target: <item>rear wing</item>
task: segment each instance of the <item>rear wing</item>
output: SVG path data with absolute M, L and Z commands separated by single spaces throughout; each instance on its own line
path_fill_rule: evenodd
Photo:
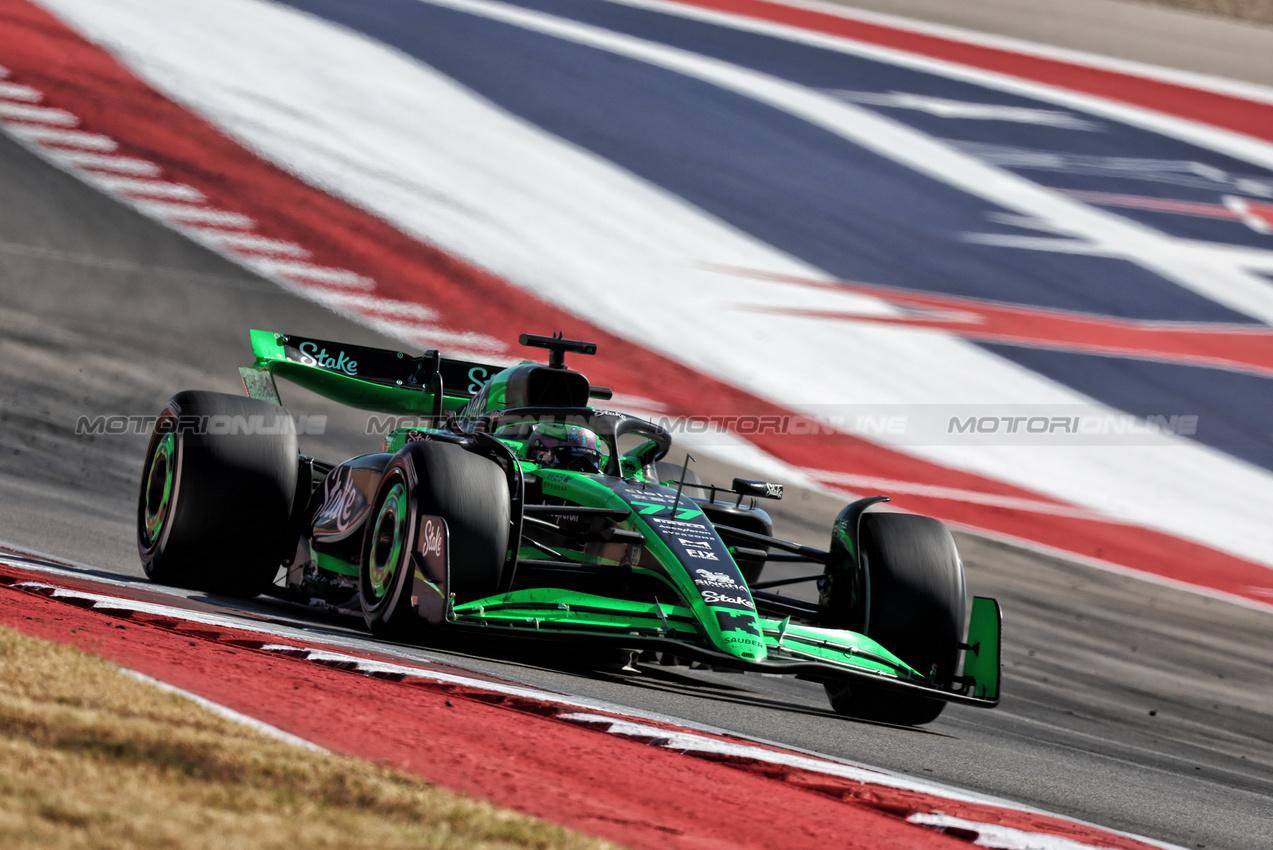
M 503 366 L 444 358 L 434 349 L 414 358 L 402 352 L 259 330 L 250 331 L 255 364 L 240 368 L 247 394 L 279 402 L 272 376 L 280 376 L 341 404 L 368 411 L 438 416 L 444 411 L 460 409 Z

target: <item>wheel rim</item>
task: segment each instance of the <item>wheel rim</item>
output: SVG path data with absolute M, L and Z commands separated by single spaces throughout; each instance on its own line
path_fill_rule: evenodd
M 386 495 L 375 521 L 371 550 L 368 555 L 368 575 L 370 596 L 377 601 L 384 599 L 391 591 L 401 564 L 406 535 L 406 488 L 402 482 L 396 482 Z
M 152 455 L 146 470 L 143 520 L 147 548 L 153 547 L 160 538 L 168 522 L 171 510 L 176 471 L 175 457 L 176 442 L 173 433 L 168 433 L 160 441 Z

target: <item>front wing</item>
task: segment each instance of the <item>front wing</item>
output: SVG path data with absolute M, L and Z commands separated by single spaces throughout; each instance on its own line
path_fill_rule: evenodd
M 656 602 L 650 603 L 604 597 L 553 588 L 537 588 L 511 592 L 447 608 L 444 618 L 448 631 L 502 632 L 518 639 L 584 640 L 629 649 L 646 649 L 668 653 L 681 658 L 738 670 L 793 675 L 824 681 L 859 679 L 885 689 L 906 691 L 946 701 L 988 708 L 998 705 L 1001 617 L 998 605 L 993 599 L 975 597 L 963 669 L 953 688 L 940 687 L 868 637 L 848 630 L 824 629 L 785 620 L 758 618 L 769 657 L 765 660 L 744 659 L 706 646 L 692 610 L 685 606 Z

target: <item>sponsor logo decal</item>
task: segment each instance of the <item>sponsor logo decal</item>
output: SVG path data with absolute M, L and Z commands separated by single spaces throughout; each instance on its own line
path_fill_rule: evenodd
M 333 470 L 324 481 L 324 500 L 316 514 L 315 524 L 330 521 L 334 527 L 331 531 L 338 533 L 348 530 L 354 523 L 359 507 L 359 491 L 353 483 L 350 468 L 346 466 L 341 466 Z
M 358 361 L 349 358 L 343 350 L 338 352 L 336 356 L 329 355 L 326 348 L 319 349 L 317 343 L 310 341 L 300 343 L 301 362 L 307 365 L 314 365 L 353 376 L 357 374 Z
M 734 590 L 743 590 L 742 585 L 725 572 L 715 572 L 700 568 L 695 570 L 695 576 L 694 580 L 697 586 L 704 587 L 724 588 Z
M 658 504 L 652 502 L 632 499 L 628 501 L 643 516 L 653 516 L 671 510 L 672 505 Z M 687 520 L 701 515 L 701 511 L 691 507 L 683 507 L 677 511 L 676 518 L 680 520 Z
M 671 534 L 702 535 L 704 539 L 711 539 L 711 532 L 706 530 L 702 525 L 696 523 L 677 520 L 668 518 L 650 517 L 648 520 L 651 525 L 661 532 Z
M 710 589 L 702 591 L 702 597 L 707 604 L 714 606 L 720 606 L 743 607 L 750 609 L 754 609 L 754 603 L 750 600 L 742 596 L 729 596 Z
M 441 555 L 443 544 L 443 526 L 441 522 L 432 518 L 426 518 L 422 527 L 420 552 L 425 555 Z
M 482 366 L 474 366 L 468 370 L 468 377 L 470 382 L 466 390 L 468 394 L 474 394 L 490 379 L 490 369 Z

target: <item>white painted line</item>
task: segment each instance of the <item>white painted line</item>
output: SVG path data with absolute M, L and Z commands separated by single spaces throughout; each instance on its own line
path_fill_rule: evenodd
M 88 182 L 100 188 L 113 192 L 132 196 L 198 203 L 206 202 L 206 197 L 195 188 L 184 184 L 178 184 L 160 180 L 151 180 L 127 176 L 107 175 L 84 171 L 81 176 Z
M 1186 87 L 1205 90 L 1233 97 L 1273 104 L 1273 87 L 1195 72 L 1186 71 L 1039 43 L 1013 37 L 979 32 L 950 25 L 931 23 L 889 14 L 845 7 L 815 0 L 777 0 L 784 5 L 814 10 L 832 16 L 882 25 L 900 30 L 934 36 L 960 42 L 1130 75 Z
M 149 161 L 131 157 L 115 156 L 85 150 L 63 150 L 52 148 L 46 148 L 46 152 L 57 161 L 81 168 L 118 173 L 138 177 L 158 177 L 162 172 L 161 166 Z
M 1257 232 L 1265 234 L 1273 233 L 1273 222 L 1263 215 L 1259 214 L 1252 205 L 1251 200 L 1226 194 L 1222 199 L 1224 205 L 1241 219 L 1248 227 Z
M 29 103 L 39 103 L 43 98 L 42 93 L 35 89 L 28 86 L 9 83 L 0 83 L 0 98 L 21 101 Z
M 592 727 L 605 727 L 606 733 L 642 740 L 659 747 L 681 753 L 716 755 L 761 761 L 862 783 L 871 784 L 955 800 L 1044 815 L 1066 822 L 1094 826 L 1074 819 L 902 775 L 765 748 L 621 720 L 602 715 L 580 714 L 561 714 L 555 718 Z M 984 843 L 979 839 L 975 845 L 1015 850 L 1089 850 L 1103 845 L 1082 844 L 1043 833 L 1029 833 L 1011 828 L 952 818 L 949 824 L 923 822 L 923 825 L 940 826 L 948 825 L 971 829 L 985 828 L 988 839 L 1002 843 Z M 1184 850 L 1175 845 L 1098 826 L 1097 828 L 1167 850 Z M 1032 839 L 1036 836 L 1063 843 L 1008 843 L 1016 838 Z
M 249 626 L 245 626 L 243 619 L 223 615 L 178 608 L 170 605 L 154 603 L 107 595 L 71 590 L 40 582 L 19 582 L 13 586 L 23 590 L 42 593 L 49 592 L 54 599 L 82 599 L 91 600 L 108 608 L 126 610 L 207 625 L 239 630 L 254 630 Z M 13 565 L 20 568 L 32 568 L 29 564 L 20 563 Z
M 991 798 L 959 791 L 927 781 L 855 765 L 841 763 L 748 744 L 725 741 L 699 734 L 662 728 L 603 715 L 583 713 L 559 714 L 557 719 L 589 726 L 604 726 L 607 733 L 625 737 L 656 740 L 661 747 L 678 752 L 727 756 L 755 760 L 818 773 L 847 780 L 944 797 L 966 802 L 989 803 Z
M 460 350 L 479 353 L 482 358 L 505 352 L 508 348 L 503 342 L 491 336 L 471 331 L 456 331 L 434 326 L 424 326 L 399 322 L 377 320 L 375 326 L 384 328 L 385 332 L 407 339 L 426 349 L 438 348 L 446 351 L 449 357 L 457 357 Z
M 352 671 L 366 675 L 387 674 L 424 679 L 502 694 L 569 706 L 582 707 L 587 700 L 581 700 L 559 693 L 542 690 L 537 688 L 492 681 L 405 664 L 369 660 L 361 657 L 319 649 L 308 649 L 305 660 L 331 666 L 343 666 Z M 262 647 L 262 651 L 270 651 L 285 654 L 296 651 L 295 646 L 272 645 Z
M 421 304 L 373 297 L 367 295 L 331 292 L 321 293 L 318 300 L 331 309 L 356 311 L 366 316 L 380 318 L 380 317 L 411 322 L 432 322 L 438 319 L 437 312 Z
M 508 356 L 508 345 L 493 337 L 473 331 L 456 331 L 429 324 L 432 319 L 414 320 L 410 305 L 404 305 L 400 314 L 396 315 L 398 301 L 372 301 L 369 309 L 358 306 L 368 297 L 360 293 L 340 293 L 303 285 L 287 278 L 279 278 L 297 294 L 322 305 L 342 311 L 345 316 L 377 332 L 400 340 L 409 345 L 427 349 L 443 349 L 449 358 L 471 360 L 502 366 L 515 364 L 521 358 Z M 388 311 L 379 308 L 384 304 L 390 305 Z
M 57 126 L 74 127 L 79 123 L 78 118 L 65 110 L 12 103 L 0 101 L 0 119 L 16 121 L 23 121 Z
M 93 151 L 111 152 L 119 148 L 115 141 L 104 135 L 76 130 L 68 130 L 49 127 L 12 125 L 8 128 L 11 133 L 27 141 L 47 145 L 55 145 Z M 50 153 L 56 152 L 53 148 Z
M 887 94 L 846 90 L 827 90 L 828 94 L 851 103 L 920 111 L 945 119 L 991 121 L 1022 123 L 1093 132 L 1100 129 L 1099 125 L 1067 112 L 946 99 L 919 94 L 893 91 Z
M 289 644 L 265 644 L 260 647 L 260 650 L 304 659 L 308 659 L 311 650 L 296 647 Z
M 129 677 L 152 686 L 162 691 L 180 696 L 223 718 L 233 721 L 260 733 L 299 748 L 327 754 L 329 751 L 307 740 L 195 694 L 127 668 L 121 668 L 120 672 Z
M 375 281 L 351 271 L 333 268 L 297 261 L 259 257 L 244 257 L 243 262 L 250 268 L 268 276 L 281 276 L 296 279 L 300 281 L 367 290 L 375 287 Z
M 997 824 L 986 823 L 942 814 L 917 813 L 907 818 L 908 822 L 944 830 L 949 827 L 976 832 L 978 837 L 972 842 L 977 846 L 1005 850 L 1091 850 L 1106 846 L 1085 843 L 1047 833 L 1029 832 Z
M 967 502 L 1010 509 L 1107 522 L 1118 522 L 1115 518 L 1078 507 L 1025 498 L 993 494 L 976 491 L 945 487 L 809 468 L 799 470 L 809 477 L 820 482 L 849 487 L 858 493 L 875 492 L 906 494 Z
M 680 752 L 711 754 L 753 759 L 804 770 L 823 773 L 852 781 L 882 784 L 907 790 L 921 790 L 929 794 L 936 785 L 921 780 L 903 781 L 898 777 L 888 777 L 884 772 L 853 765 L 842 764 L 792 753 L 786 753 L 762 747 L 721 740 L 703 735 L 662 728 L 604 715 L 584 713 L 558 714 L 557 719 L 588 726 L 604 726 L 607 733 L 630 738 L 660 739 L 660 746 Z
M 302 259 L 309 257 L 311 252 L 293 243 L 245 233 L 231 232 L 206 228 L 186 228 L 183 232 L 200 241 L 220 249 L 291 257 Z
M 250 217 L 237 213 L 211 208 L 190 206 L 183 204 L 160 201 L 139 200 L 133 202 L 133 206 L 145 214 L 179 223 L 212 225 L 227 228 L 252 229 L 256 224 Z

